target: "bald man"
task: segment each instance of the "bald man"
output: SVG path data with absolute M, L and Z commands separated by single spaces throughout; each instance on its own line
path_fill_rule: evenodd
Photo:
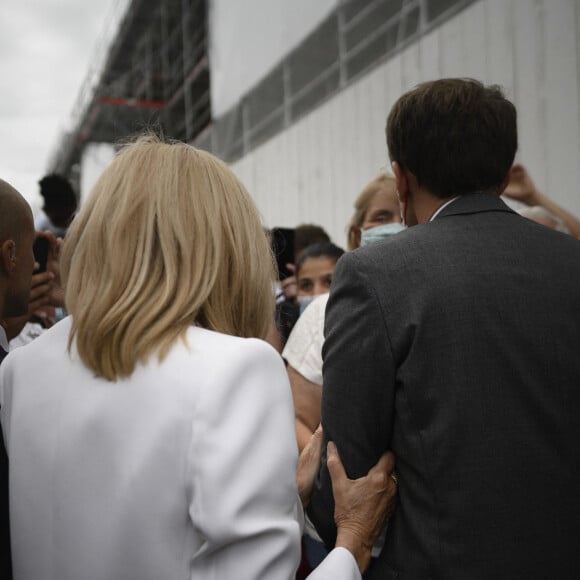
M 35 235 L 33 216 L 29 205 L 23 197 L 7 182 L 0 180 L 0 318 L 13 317 L 23 315 L 27 313 L 32 274 L 34 266 L 33 246 Z M 0 329 L 0 362 L 8 352 L 8 346 L 4 329 Z
M 35 234 L 32 212 L 26 200 L 7 182 L 0 180 L 0 318 L 20 316 L 27 313 L 32 274 L 34 265 L 33 245 Z M 8 463 L 1 430 L 0 432 L 0 577 L 7 580 L 12 578 L 10 551 L 8 506 Z M 8 342 L 4 328 L 0 325 L 0 364 L 8 352 Z

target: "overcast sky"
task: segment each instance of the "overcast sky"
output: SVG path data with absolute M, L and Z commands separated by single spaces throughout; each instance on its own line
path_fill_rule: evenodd
M 38 193 L 38 181 L 46 172 L 48 160 L 57 143 L 60 132 L 67 127 L 72 108 L 104 29 L 116 7 L 122 7 L 124 0 L 12 0 L 3 4 L 3 13 L 0 22 L 0 177 L 14 186 L 32 203 L 34 211 L 38 211 L 41 199 Z

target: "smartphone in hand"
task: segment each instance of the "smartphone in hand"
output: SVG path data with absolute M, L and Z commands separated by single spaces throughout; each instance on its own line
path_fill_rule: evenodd
M 276 227 L 272 229 L 272 244 L 277 263 L 279 280 L 282 280 L 294 274 L 287 268 L 286 264 L 290 263 L 290 264 L 294 263 L 294 229 L 288 228 Z
M 35 261 L 39 264 L 39 268 L 34 272 L 36 273 L 45 272 L 47 267 L 47 263 L 50 246 L 49 240 L 45 237 L 41 236 L 37 236 L 34 242 L 33 249 Z

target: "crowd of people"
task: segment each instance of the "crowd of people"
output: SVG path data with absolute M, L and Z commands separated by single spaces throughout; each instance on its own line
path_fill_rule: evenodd
M 250 195 L 224 162 L 187 144 L 143 134 L 121 150 L 79 209 L 69 181 L 53 174 L 40 180 L 45 212 L 34 222 L 29 205 L 11 185 L 0 180 L 0 369 L 2 578 L 77 580 L 203 578 L 378 580 L 576 578 L 580 575 L 577 487 L 580 482 L 580 390 L 580 221 L 538 189 L 523 164 L 514 163 L 517 146 L 516 110 L 499 88 L 468 79 L 443 79 L 422 84 L 400 97 L 389 113 L 386 130 L 390 170 L 374 177 L 354 200 L 344 249 L 317 224 L 304 223 L 292 228 L 265 228 Z M 513 210 L 501 197 L 514 200 L 521 209 Z

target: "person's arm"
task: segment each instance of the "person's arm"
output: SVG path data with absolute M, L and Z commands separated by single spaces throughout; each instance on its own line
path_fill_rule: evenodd
M 323 350 L 324 362 L 322 404 L 322 423 L 326 440 L 333 440 L 340 450 L 342 462 L 349 477 L 354 479 L 364 476 L 390 446 L 394 409 L 395 367 L 384 316 L 373 288 L 373 280 L 367 266 L 361 263 L 357 253 L 343 255 L 339 261 L 333 275 L 333 285 L 326 311 L 325 334 L 326 338 Z M 308 514 L 327 546 L 334 546 L 336 539 L 332 486 L 325 459 L 316 482 Z M 388 287 L 380 290 L 388 293 Z
M 540 206 L 560 219 L 574 237 L 580 238 L 580 221 L 572 214 L 557 204 L 538 189 L 529 174 L 526 168 L 521 164 L 514 164 L 510 171 L 509 178 L 509 182 L 503 193 L 503 195 L 529 206 Z
M 288 373 L 292 390 L 292 394 L 294 405 L 296 433 L 299 451 L 302 452 L 320 423 L 321 419 L 320 407 L 321 407 L 322 386 L 311 382 L 290 365 L 287 366 Z
M 320 421 L 321 414 L 320 410 L 322 387 L 322 363 L 321 352 L 324 339 L 323 335 L 324 313 L 327 296 L 322 296 L 315 299 L 306 309 L 297 321 L 288 339 L 282 355 L 287 362 L 295 411 L 297 438 L 300 452 L 304 448 Z
M 355 480 L 350 480 L 347 476 L 335 445 L 329 441 L 327 456 L 327 464 L 331 478 L 333 491 L 336 502 L 334 517 L 338 530 L 335 548 L 318 568 L 309 576 L 309 580 L 338 579 L 358 579 L 370 562 L 372 545 L 384 527 L 395 506 L 397 490 L 395 480 L 391 477 L 394 467 L 394 457 L 392 453 L 385 453 L 367 475 Z M 322 428 L 318 427 L 300 456 L 297 473 L 297 484 L 303 506 L 307 506 L 310 500 L 314 479 L 320 463 L 322 452 Z
M 335 504 L 334 518 L 337 530 L 336 548 L 344 548 L 350 551 L 354 556 L 360 571 L 364 572 L 370 563 L 372 547 L 394 509 L 397 490 L 396 482 L 391 476 L 394 469 L 394 454 L 385 452 L 365 476 L 354 480 L 348 479 L 334 443 L 329 441 L 327 451 L 327 467 L 330 473 Z

